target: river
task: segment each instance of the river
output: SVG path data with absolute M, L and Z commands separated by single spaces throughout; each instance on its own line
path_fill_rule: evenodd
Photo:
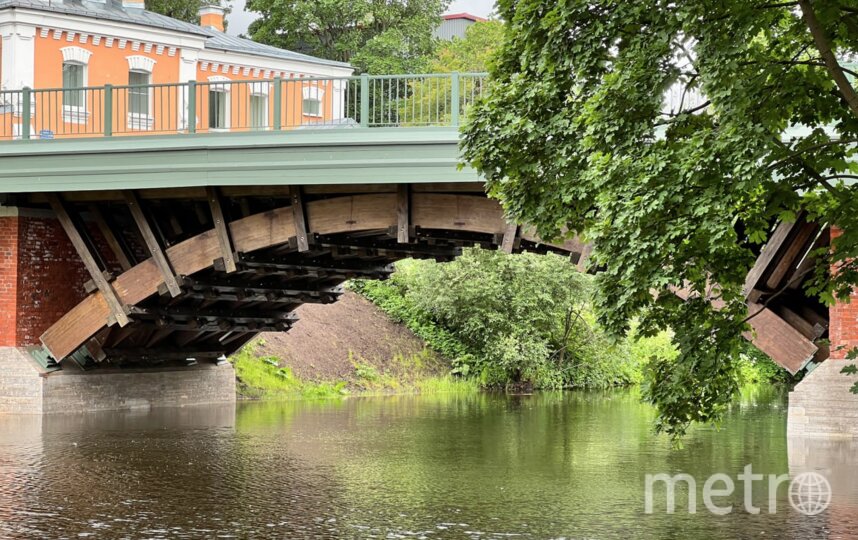
M 848 442 L 787 441 L 785 395 L 781 390 L 764 388 L 750 391 L 737 401 L 721 429 L 695 428 L 679 450 L 652 432 L 653 411 L 631 391 L 550 393 L 531 395 L 440 395 L 361 398 L 319 402 L 241 403 L 235 407 L 212 407 L 40 417 L 0 417 L 0 538 L 643 538 L 858 538 L 858 447 Z M 811 517 L 791 508 L 788 483 L 775 492 L 776 512 L 770 512 L 767 482 L 754 482 L 750 503 L 762 508 L 758 515 L 745 510 L 743 487 L 737 480 L 734 494 L 713 499 L 727 515 L 709 513 L 699 494 L 707 477 L 718 472 L 735 478 L 750 463 L 754 474 L 786 474 L 814 470 L 828 477 L 833 489 L 830 507 Z M 690 474 L 697 482 L 697 512 L 689 515 L 686 483 L 677 486 L 675 514 L 667 514 L 666 487 L 659 483 L 653 491 L 653 512 L 646 514 L 646 474 Z

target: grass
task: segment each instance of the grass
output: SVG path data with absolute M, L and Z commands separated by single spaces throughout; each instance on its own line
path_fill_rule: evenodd
M 410 393 L 431 394 L 453 393 L 464 394 L 480 392 L 479 383 L 474 379 L 467 379 L 446 375 L 428 374 L 424 368 L 432 356 L 426 351 L 408 357 L 398 356 L 394 359 L 397 364 L 406 368 L 400 377 L 379 369 L 366 360 L 350 354 L 349 358 L 354 368 L 354 380 L 318 382 L 303 380 L 295 375 L 289 367 L 280 367 L 280 359 L 275 356 L 258 356 L 258 344 L 251 343 L 243 348 L 230 359 L 236 372 L 239 395 L 245 398 L 267 400 L 298 399 L 341 399 L 350 395 L 385 395 Z

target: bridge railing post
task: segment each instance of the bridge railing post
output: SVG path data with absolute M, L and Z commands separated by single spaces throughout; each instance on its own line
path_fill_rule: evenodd
M 21 138 L 25 140 L 30 139 L 31 106 L 32 96 L 32 92 L 31 88 L 25 86 L 22 90 L 22 100 L 21 123 L 22 121 L 21 130 Z
M 187 114 L 188 118 L 187 119 L 188 133 L 191 134 L 196 133 L 196 80 L 192 80 L 187 82 L 188 86 L 187 88 L 188 94 L 187 105 L 188 109 Z
M 369 127 L 370 113 L 370 100 L 369 102 L 370 92 L 369 75 L 365 73 L 361 75 L 360 98 L 360 125 L 363 127 Z
M 104 97 L 103 102 L 104 106 L 103 115 L 103 134 L 106 138 L 112 136 L 113 112 L 113 85 L 107 83 L 104 87 Z
M 274 87 L 273 122 L 273 129 L 279 131 L 282 127 L 282 122 L 281 118 L 282 110 L 282 83 L 283 81 L 281 77 L 275 77 L 274 82 Z
M 455 71 L 451 73 L 451 123 L 452 127 L 458 127 L 460 124 L 460 76 L 459 72 Z

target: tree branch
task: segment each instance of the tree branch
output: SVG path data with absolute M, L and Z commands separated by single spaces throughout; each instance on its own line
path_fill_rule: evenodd
M 843 70 L 839 64 L 833 52 L 831 43 L 814 11 L 810 0 L 798 0 L 804 18 L 827 69 L 834 80 L 852 112 L 858 117 L 858 95 L 848 80 Z

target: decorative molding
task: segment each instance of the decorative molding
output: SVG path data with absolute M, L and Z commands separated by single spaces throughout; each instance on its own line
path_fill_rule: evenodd
M 131 43 L 131 47 L 132 51 L 139 51 L 141 43 L 138 41 L 132 41 Z
M 89 62 L 92 52 L 86 49 L 79 47 L 73 46 L 71 47 L 65 47 L 60 49 L 62 53 L 64 62 L 73 62 L 85 65 Z
M 156 61 L 148 57 L 140 55 L 126 56 L 130 70 L 152 73 Z
M 63 31 L 62 30 L 54 29 L 53 32 L 53 39 L 58 40 L 62 39 L 62 35 Z
M 102 36 L 98 35 L 94 35 L 92 40 L 92 44 L 95 46 L 99 46 L 102 38 Z
M 176 52 L 176 48 L 174 47 L 169 47 L 168 56 L 172 57 L 175 56 Z
M 82 44 L 87 44 L 87 43 L 89 36 L 88 34 L 82 33 L 79 36 L 79 42 Z
M 74 42 L 74 37 L 75 39 L 76 32 L 67 32 L 67 35 L 66 40 L 69 42 Z
M 105 46 L 109 48 L 113 45 L 115 38 L 111 37 L 106 37 L 105 44 Z
M 162 55 L 165 48 L 165 46 L 160 44 L 156 46 L 156 55 Z
M 153 45 L 152 43 L 145 43 L 144 46 L 144 53 L 151 53 L 151 52 Z
M 118 41 L 118 48 L 121 49 L 125 49 L 126 45 L 128 41 L 127 39 L 119 38 Z

